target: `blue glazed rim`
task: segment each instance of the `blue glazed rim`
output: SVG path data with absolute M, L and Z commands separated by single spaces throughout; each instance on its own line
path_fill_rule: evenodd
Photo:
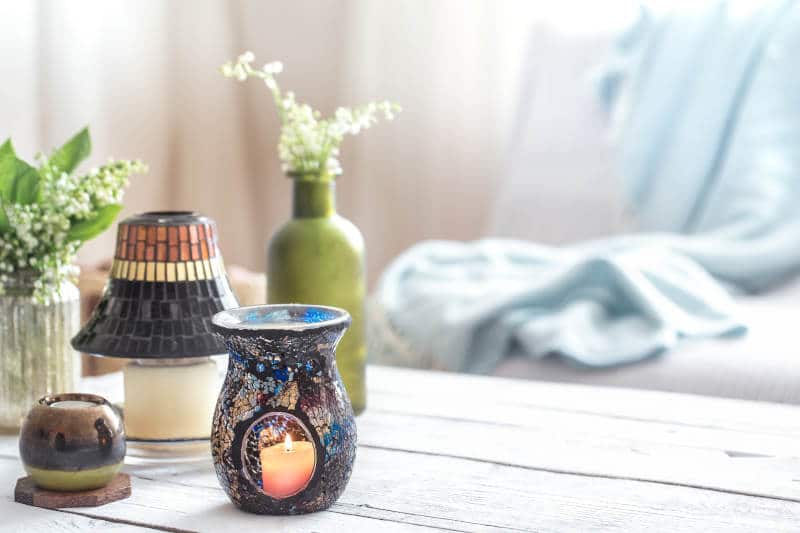
M 257 335 L 267 333 L 279 333 L 283 334 L 300 333 L 325 329 L 344 328 L 350 325 L 351 321 L 350 314 L 344 309 L 328 306 L 304 304 L 275 304 L 248 306 L 224 310 L 214 315 L 212 319 L 212 327 L 215 332 L 224 335 Z

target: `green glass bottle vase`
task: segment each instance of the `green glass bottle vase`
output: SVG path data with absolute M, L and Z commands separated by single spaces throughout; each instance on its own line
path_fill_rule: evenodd
M 293 176 L 293 217 L 272 236 L 268 250 L 268 304 L 301 303 L 339 307 L 349 311 L 353 323 L 336 349 L 336 362 L 356 414 L 363 412 L 366 406 L 365 364 L 366 360 L 365 314 L 364 310 L 366 291 L 364 249 L 363 236 L 354 224 L 336 213 L 335 198 L 335 181 L 331 176 Z

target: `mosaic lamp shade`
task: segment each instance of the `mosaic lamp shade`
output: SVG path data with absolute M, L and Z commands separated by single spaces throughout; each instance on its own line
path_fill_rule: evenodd
M 96 355 L 142 359 L 201 357 L 226 353 L 226 347 L 211 330 L 211 316 L 222 310 L 238 307 L 238 302 L 231 289 L 217 242 L 216 224 L 211 219 L 193 212 L 150 212 L 128 218 L 119 224 L 115 254 L 109 279 L 102 297 L 89 320 L 71 342 L 76 350 Z

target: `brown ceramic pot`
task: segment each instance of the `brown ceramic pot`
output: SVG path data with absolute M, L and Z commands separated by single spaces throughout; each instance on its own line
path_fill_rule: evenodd
M 21 458 L 27 472 L 40 487 L 51 490 L 68 491 L 78 491 L 94 489 L 107 485 L 116 475 L 122 467 L 126 450 L 124 425 L 119 414 L 103 397 L 90 394 L 69 393 L 45 396 L 30 410 L 22 425 L 19 444 Z

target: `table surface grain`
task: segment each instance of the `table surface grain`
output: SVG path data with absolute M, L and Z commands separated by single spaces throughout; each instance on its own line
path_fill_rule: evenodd
M 143 463 L 130 458 L 124 470 L 132 476 L 133 495 L 128 499 L 97 508 L 46 510 L 13 503 L 13 485 L 23 473 L 18 457 L 16 436 L 0 437 L 0 531 L 256 531 L 481 531 L 800 531 L 800 407 L 656 392 L 580 386 L 378 367 L 368 369 L 369 407 L 358 420 L 359 448 L 351 481 L 340 500 L 328 511 L 296 517 L 253 516 L 234 509 L 218 484 L 210 461 Z M 121 387 L 118 375 L 87 380 L 83 387 L 110 395 Z

